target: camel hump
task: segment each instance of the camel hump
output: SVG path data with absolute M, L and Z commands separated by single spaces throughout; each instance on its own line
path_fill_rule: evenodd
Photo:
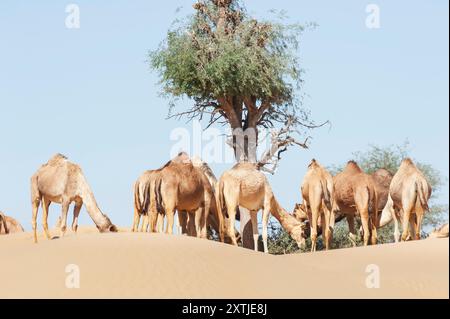
M 316 159 L 313 158 L 310 163 L 308 167 L 310 168 L 315 167 L 317 167 L 319 165 Z
M 47 163 L 49 165 L 51 165 L 59 163 L 63 161 L 66 161 L 68 158 L 64 155 L 60 153 L 58 153 L 51 157 Z
M 362 170 L 359 166 L 356 161 L 352 160 L 350 160 L 347 164 L 347 165 L 346 169 L 349 170 L 357 171 L 358 172 L 362 172 Z
M 402 163 L 408 165 L 414 165 L 414 163 L 411 158 L 406 158 L 404 159 L 403 159 Z

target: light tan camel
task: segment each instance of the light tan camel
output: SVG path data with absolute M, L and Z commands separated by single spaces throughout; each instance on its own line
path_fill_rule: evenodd
M 395 225 L 394 238 L 398 243 L 400 235 L 398 221 L 401 219 L 403 231 L 402 234 L 402 241 L 406 241 L 410 234 L 407 226 L 411 226 L 411 238 L 418 240 L 421 238 L 421 227 L 424 214 L 429 210 L 428 203 L 432 193 L 432 188 L 421 171 L 415 166 L 411 159 L 408 158 L 403 160 L 397 172 L 394 176 L 391 183 L 388 200 L 382 216 L 383 224 L 386 216 L 393 218 Z
M 32 220 L 32 224 L 34 235 L 34 242 L 37 242 L 37 221 L 38 208 L 41 202 L 43 211 L 43 226 L 47 239 L 51 238 L 48 228 L 48 211 L 49 207 L 52 202 L 62 204 L 62 209 L 60 233 L 63 237 L 67 227 L 67 217 L 69 206 L 72 202 L 75 202 L 74 215 L 72 226 L 73 231 L 76 232 L 78 225 L 78 218 L 82 205 L 85 204 L 88 213 L 96 225 L 100 232 L 117 232 L 117 227 L 113 225 L 108 217 L 102 213 L 97 204 L 93 194 L 79 166 L 68 161 L 66 157 L 58 153 L 50 159 L 47 163 L 41 166 L 31 179 Z
M 206 178 L 198 169 L 194 167 L 189 157 L 186 153 L 181 153 L 173 160 L 168 162 L 161 170 L 155 183 L 155 196 L 158 213 L 163 214 L 167 217 L 167 222 L 166 233 L 173 234 L 174 216 L 175 210 L 182 212 L 184 211 L 195 216 L 196 211 L 201 207 L 207 215 L 209 214 L 212 197 L 206 195 L 204 184 Z M 195 226 L 198 231 L 198 235 L 205 234 L 206 228 L 204 225 L 197 224 Z
M 274 198 L 271 188 L 264 174 L 257 169 L 255 164 L 249 163 L 238 163 L 232 169 L 225 172 L 219 180 L 218 193 L 218 208 L 219 212 L 228 214 L 228 221 L 229 225 L 227 230 L 233 245 L 237 245 L 235 234 L 231 231 L 234 227 L 236 212 L 240 205 L 250 211 L 255 250 L 258 251 L 258 241 L 259 235 L 258 231 L 257 214 L 260 209 L 263 209 L 262 224 L 263 229 L 262 233 L 264 248 L 264 252 L 268 253 L 267 239 L 268 235 L 268 221 Z
M 162 227 L 163 221 L 163 215 L 159 214 L 156 209 L 155 192 L 155 184 L 161 170 L 148 170 L 141 175 L 135 183 L 134 188 L 134 218 L 132 231 L 137 233 L 138 227 L 140 232 L 146 231 L 155 232 L 157 231 L 157 225 L 159 221 L 159 227 Z M 141 216 L 143 220 L 140 229 L 139 227 Z
M 326 250 L 330 249 L 332 238 L 332 229 L 331 227 L 334 226 L 334 189 L 333 179 L 330 173 L 320 165 L 314 158 L 309 165 L 301 187 L 301 192 L 303 200 L 303 207 L 306 211 L 311 229 L 312 252 L 316 251 L 319 217 L 321 217 L 322 230 L 325 244 Z M 333 225 L 329 226 L 331 222 Z
M 369 245 L 369 239 L 374 246 L 377 242 L 378 212 L 378 197 L 374 180 L 371 176 L 363 172 L 356 162 L 350 160 L 342 173 L 337 174 L 334 178 L 336 204 L 340 214 L 345 214 L 349 225 L 350 237 L 354 245 L 356 237 L 354 222 L 355 213 L 360 215 L 363 229 L 364 245 Z
M 2 212 L 0 210 L 0 234 L 10 234 L 24 232 L 23 228 L 18 221 L 11 217 L 7 216 Z

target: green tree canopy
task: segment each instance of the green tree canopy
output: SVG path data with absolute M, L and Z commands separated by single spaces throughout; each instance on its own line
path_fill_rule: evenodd
M 297 57 L 299 35 L 304 29 L 302 25 L 270 21 L 261 22 L 249 16 L 239 0 L 200 0 L 194 5 L 195 13 L 175 26 L 168 34 L 166 39 L 159 48 L 150 54 L 150 64 L 159 74 L 163 92 L 173 98 L 188 97 L 194 101 L 192 108 L 178 113 L 171 113 L 170 116 L 185 116 L 190 119 L 207 117 L 210 125 L 214 123 L 229 124 L 232 129 L 254 129 L 256 137 L 254 144 L 258 143 L 258 127 L 274 128 L 282 126 L 272 141 L 273 146 L 265 155 L 261 162 L 265 165 L 288 147 L 295 144 L 307 148 L 306 142 L 299 143 L 291 136 L 302 127 L 305 131 L 316 126 L 309 119 L 309 112 L 302 107 L 298 95 L 302 84 L 300 63 Z M 256 157 L 256 149 L 246 149 L 244 154 Z

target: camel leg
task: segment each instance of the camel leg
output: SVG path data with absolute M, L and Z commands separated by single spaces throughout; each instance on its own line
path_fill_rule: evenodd
M 184 235 L 188 235 L 188 231 L 187 227 L 188 217 L 186 212 L 184 211 L 179 211 L 178 214 L 179 226 L 180 224 L 179 234 Z
M 370 231 L 369 218 L 369 214 L 368 209 L 363 209 L 360 213 L 363 230 L 364 234 L 363 236 L 364 246 L 368 246 L 370 237 Z
M 237 246 L 238 246 L 235 231 L 234 233 L 235 226 L 235 222 L 237 205 L 231 205 L 227 203 L 227 210 L 229 217 L 228 221 L 229 225 L 228 229 L 228 233 L 231 240 L 232 245 Z
M 78 220 L 81 208 L 82 208 L 82 203 L 80 202 L 78 203 L 76 203 L 73 210 L 73 217 L 72 229 L 76 234 L 78 227 Z
M 394 221 L 394 239 L 396 243 L 398 243 L 400 239 L 399 223 L 398 219 L 398 215 L 395 210 L 395 209 L 392 204 L 389 208 L 390 213 Z
M 51 239 L 51 235 L 49 231 L 48 224 L 48 213 L 49 207 L 51 202 L 43 197 L 42 200 L 42 211 L 43 209 L 42 223 L 45 235 L 46 235 L 47 239 Z
M 37 199 L 32 202 L 32 225 L 33 233 L 34 243 L 37 243 L 37 218 L 38 210 L 40 203 L 40 199 Z
M 174 218 L 174 208 L 171 208 L 166 210 L 167 222 L 166 230 L 166 234 L 170 234 L 171 235 L 173 234 Z
M 187 230 L 188 236 L 193 237 L 197 237 L 197 233 L 195 221 L 195 214 L 187 213 L 188 218 L 187 219 Z
M 197 210 L 192 213 L 190 213 L 194 216 L 195 220 L 194 218 L 195 225 L 196 235 L 197 238 L 202 238 L 203 234 L 203 225 L 202 219 L 204 215 L 204 208 L 201 207 L 197 209 Z
M 416 240 L 420 240 L 421 238 L 421 227 L 423 219 L 424 213 L 423 211 L 421 212 L 416 211 L 416 218 L 415 233 L 415 238 Z
M 134 216 L 133 223 L 132 232 L 137 232 L 138 230 L 139 225 L 140 221 L 140 217 L 141 217 L 139 212 L 137 208 L 135 206 L 134 211 Z
M 63 200 L 62 207 L 62 212 L 60 230 L 60 235 L 62 238 L 65 234 L 67 227 L 67 219 L 68 211 L 70 203 L 68 202 L 64 202 Z
M 331 213 L 326 207 L 326 205 L 323 205 L 324 209 L 323 208 L 322 219 L 322 224 L 321 222 L 322 228 L 322 236 L 324 240 L 325 245 L 325 249 L 328 250 L 330 249 L 331 241 L 331 234 L 330 225 Z
M 353 213 L 349 213 L 346 217 L 348 225 L 349 231 L 349 238 L 351 242 L 353 247 L 356 247 L 356 238 L 355 223 L 354 221 L 355 217 Z
M 156 225 L 158 233 L 163 233 L 164 231 L 164 215 L 159 213 L 158 212 L 157 219 L 157 227 Z
M 410 232 L 408 237 L 410 238 L 407 240 L 416 240 L 417 234 L 416 230 L 417 228 L 416 214 L 412 213 L 411 214 L 409 220 Z
M 203 208 L 202 221 L 202 227 L 201 238 L 207 239 L 208 237 L 208 221 L 210 210 L 211 204 L 210 202 L 206 202 L 204 208 Z
M 258 226 L 257 215 L 258 211 L 250 211 L 251 222 L 252 226 L 253 235 L 254 245 L 254 250 L 257 251 L 258 251 L 258 241 L 259 237 Z
M 370 222 L 371 232 L 371 245 L 376 245 L 377 243 L 377 230 L 376 221 L 375 223 L 372 219 Z
M 144 214 L 142 218 L 142 223 L 140 227 L 139 232 L 147 232 L 148 227 L 149 223 L 149 221 L 148 214 Z
M 318 226 L 318 220 L 320 211 L 320 201 L 319 204 L 314 203 L 310 203 L 310 209 L 308 209 L 308 215 L 310 222 L 311 226 L 311 244 L 312 242 L 311 252 L 315 252 L 317 248 Z
M 270 211 L 270 204 L 268 203 L 267 202 L 263 209 L 262 224 L 262 234 L 264 249 L 264 253 L 269 253 L 268 248 L 268 241 L 267 243 L 268 237 L 268 226 Z
M 408 206 L 407 208 L 403 210 L 402 229 L 402 241 L 406 241 L 409 235 L 409 223 L 411 212 L 411 210 Z

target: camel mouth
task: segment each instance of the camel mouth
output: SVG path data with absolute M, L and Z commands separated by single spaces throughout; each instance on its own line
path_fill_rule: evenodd
M 109 226 L 108 231 L 111 232 L 115 232 L 113 233 L 118 232 L 118 228 L 114 225 L 113 224 Z

